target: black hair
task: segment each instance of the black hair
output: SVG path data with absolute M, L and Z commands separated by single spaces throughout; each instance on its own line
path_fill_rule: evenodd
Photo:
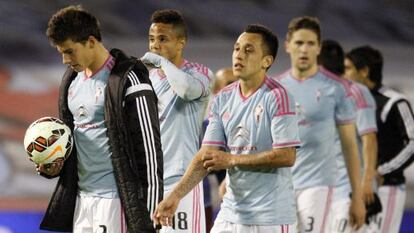
M 182 38 L 187 38 L 187 30 L 186 23 L 185 23 L 183 15 L 178 11 L 173 9 L 165 9 L 161 10 L 158 10 L 153 13 L 151 17 L 151 22 L 154 23 L 158 23 L 169 24 L 173 25 L 173 27 L 177 34 L 177 37 Z
M 382 73 L 383 65 L 383 58 L 381 53 L 379 50 L 375 49 L 367 45 L 359 47 L 353 49 L 346 54 L 346 58 L 348 58 L 354 65 L 357 70 L 360 70 L 366 67 L 369 69 L 369 79 L 374 82 L 376 86 L 381 86 L 383 77 Z
M 339 76 L 343 75 L 345 70 L 344 65 L 344 59 L 345 57 L 344 52 L 342 47 L 337 41 L 333 40 L 324 40 L 322 43 L 321 51 L 318 57 L 318 64 L 322 65 L 324 67 L 331 72 Z
M 95 37 L 98 41 L 102 40 L 99 23 L 95 16 L 94 16 L 82 8 L 80 5 L 76 6 L 71 5 L 65 8 L 61 9 L 54 14 L 49 20 L 47 29 L 46 34 L 51 44 L 55 46 L 64 42 L 69 39 L 75 42 L 86 42 L 90 36 Z

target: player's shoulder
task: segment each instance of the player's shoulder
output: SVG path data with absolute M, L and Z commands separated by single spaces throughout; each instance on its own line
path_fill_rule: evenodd
M 238 90 L 239 85 L 239 81 L 236 81 L 226 86 L 219 91 L 216 95 L 216 97 L 220 98 L 224 98 L 224 99 L 228 98 Z
M 407 99 L 406 96 L 399 92 L 389 87 L 383 86 L 377 91 L 381 94 L 390 99 Z
M 338 84 L 348 88 L 350 88 L 351 84 L 352 83 L 348 80 L 337 75 L 333 73 L 321 66 L 319 68 L 319 72 L 320 76 L 332 83 L 334 84 Z
M 196 72 L 202 74 L 206 76 L 210 79 L 212 78 L 212 72 L 206 65 L 195 62 L 187 61 L 189 60 L 184 59 L 183 64 L 179 67 L 182 69 L 186 71 L 191 71 Z
M 343 89 L 348 96 L 352 94 L 351 91 L 351 81 L 341 77 L 333 73 L 321 66 L 320 66 L 318 71 L 319 77 L 322 77 L 324 81 L 325 82 L 335 87 L 336 88 Z
M 281 82 L 285 81 L 286 79 L 286 78 L 290 77 L 290 73 L 291 69 L 289 69 L 279 74 L 274 75 L 270 76 L 270 78 L 276 81 Z
M 287 88 L 285 88 L 281 82 L 271 77 L 266 77 L 265 80 L 264 84 L 266 88 L 265 90 L 268 92 L 267 95 L 269 98 L 274 99 L 277 101 L 282 101 L 286 103 L 290 103 L 293 98 L 293 95 L 289 92 Z

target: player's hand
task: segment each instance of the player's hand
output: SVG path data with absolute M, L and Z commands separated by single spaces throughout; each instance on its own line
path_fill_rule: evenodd
M 152 217 L 154 223 L 163 225 L 164 226 L 172 226 L 172 222 L 173 220 L 174 214 L 178 206 L 180 199 L 171 193 L 159 203 Z
M 36 171 L 39 173 L 43 173 L 50 176 L 55 176 L 59 174 L 63 166 L 64 162 L 65 161 L 60 161 L 56 162 L 47 164 L 36 164 Z
M 368 178 L 364 178 L 362 183 L 363 199 L 364 203 L 366 204 L 370 204 L 374 202 L 374 193 L 372 185 L 372 179 Z
M 218 150 L 207 150 L 202 156 L 203 165 L 205 169 L 209 172 L 227 169 L 233 167 L 235 164 L 235 156 L 229 153 L 226 153 L 222 151 Z
M 165 58 L 155 53 L 151 52 L 146 52 L 144 56 L 140 59 L 143 63 L 147 65 L 151 65 L 155 67 L 161 67 L 161 65 L 163 61 Z
M 350 210 L 350 223 L 354 230 L 358 230 L 361 226 L 363 226 L 365 222 L 365 219 L 366 211 L 364 203 L 361 197 L 357 195 L 352 195 Z
M 384 180 L 383 176 L 382 176 L 378 173 L 377 172 L 376 178 L 377 184 L 378 186 L 382 186 L 384 182 Z

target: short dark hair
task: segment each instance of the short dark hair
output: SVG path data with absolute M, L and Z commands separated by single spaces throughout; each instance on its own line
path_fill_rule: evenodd
M 244 32 L 249 33 L 256 33 L 261 35 L 263 42 L 264 46 L 263 50 L 265 55 L 271 55 L 275 61 L 277 54 L 279 44 L 277 36 L 268 28 L 262 25 L 258 24 L 250 24 L 245 28 Z
M 173 27 L 177 34 L 177 37 L 185 38 L 186 40 L 187 36 L 187 27 L 183 16 L 179 11 L 172 9 L 164 9 L 162 10 L 158 10 L 153 13 L 151 17 L 151 22 L 154 23 L 158 23 L 169 24 L 173 25 Z
M 345 57 L 343 49 L 341 45 L 337 41 L 333 40 L 324 40 L 322 43 L 321 51 L 318 57 L 318 64 L 322 65 L 324 67 L 331 72 L 335 74 L 340 76 L 344 74 L 344 59 Z
M 354 65 L 357 70 L 360 70 L 366 67 L 369 69 L 369 79 L 374 82 L 376 86 L 381 86 L 383 77 L 382 73 L 383 65 L 383 58 L 381 53 L 379 50 L 375 49 L 367 45 L 359 47 L 353 49 L 346 54 L 346 58 L 348 58 Z
M 288 30 L 286 38 L 289 41 L 291 38 L 293 33 L 301 29 L 307 29 L 313 31 L 317 36 L 318 42 L 322 41 L 321 40 L 321 28 L 319 19 L 315 17 L 305 16 L 301 16 L 303 17 L 298 17 L 291 20 L 288 26 Z
M 64 42 L 69 39 L 75 42 L 86 42 L 90 36 L 94 36 L 98 41 L 102 40 L 99 23 L 95 16 L 94 16 L 85 10 L 80 5 L 76 6 L 71 5 L 65 8 L 61 9 L 54 14 L 49 20 L 47 29 L 46 34 L 51 44 L 55 46 Z

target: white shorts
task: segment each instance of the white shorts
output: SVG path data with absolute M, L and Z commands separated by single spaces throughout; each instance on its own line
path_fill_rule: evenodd
M 74 216 L 74 222 L 73 233 L 127 233 L 126 224 L 124 215 L 124 211 L 122 209 L 120 199 L 118 198 L 111 199 L 107 198 L 79 196 L 77 198 Z
M 380 199 L 382 206 L 382 211 L 377 215 L 373 219 L 370 223 L 367 228 L 367 232 L 373 233 L 375 232 L 384 233 L 382 232 L 391 233 L 398 233 L 402 219 L 404 208 L 406 196 L 406 189 L 405 185 L 400 185 L 398 186 L 380 186 L 378 191 L 378 195 Z
M 182 199 L 179 204 L 173 219 L 173 226 L 169 227 L 163 226 L 159 233 L 206 233 L 205 212 L 204 205 L 203 185 L 201 181 L 197 186 Z M 163 194 L 168 196 L 168 193 Z
M 353 232 L 364 233 L 366 230 L 366 225 L 363 225 L 358 231 L 354 231 L 349 221 L 349 212 L 351 203 L 351 199 L 349 198 L 340 198 L 338 199 L 334 199 L 332 203 L 331 208 L 329 220 L 329 233 L 355 233 Z
M 219 218 L 217 218 L 214 223 L 213 227 L 210 232 L 211 233 L 296 233 L 296 228 L 297 228 L 296 224 L 287 225 L 268 225 L 264 226 L 262 225 L 249 225 L 237 224 L 229 222 Z
M 303 232 L 310 233 L 308 232 L 322 233 L 327 232 L 329 216 L 333 194 L 333 188 L 328 186 L 321 186 L 317 187 L 313 187 L 297 190 L 296 191 L 297 212 L 298 216 L 298 232 Z

